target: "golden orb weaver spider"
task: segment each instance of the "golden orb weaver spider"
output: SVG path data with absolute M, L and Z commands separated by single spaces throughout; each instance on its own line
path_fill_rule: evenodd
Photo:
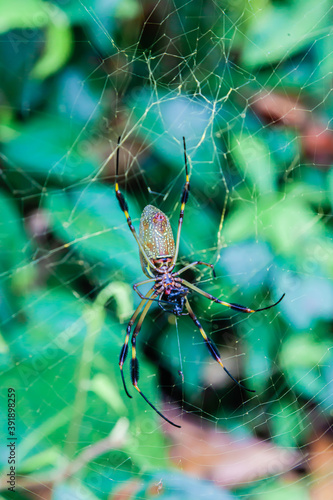
M 124 213 L 129 227 L 138 245 L 142 270 L 149 279 L 135 284 L 133 287 L 142 300 L 128 323 L 125 340 L 120 354 L 119 363 L 124 389 L 128 397 L 132 398 L 127 389 L 123 372 L 123 365 L 128 354 L 129 340 L 132 328 L 141 310 L 142 311 L 133 333 L 131 341 L 132 346 L 131 373 L 132 384 L 145 400 L 165 421 L 176 427 L 181 427 L 168 419 L 151 403 L 138 387 L 139 371 L 139 365 L 136 353 L 136 339 L 141 329 L 145 317 L 154 300 L 160 304 L 166 303 L 172 306 L 171 312 L 177 316 L 188 314 L 198 328 L 212 357 L 216 360 L 229 376 L 236 384 L 250 392 L 256 392 L 245 387 L 233 377 L 223 364 L 215 343 L 208 337 L 194 313 L 187 298 L 188 294 L 192 291 L 202 295 L 211 301 L 216 302 L 232 309 L 246 313 L 254 313 L 275 307 L 283 298 L 285 294 L 275 303 L 264 308 L 252 309 L 234 303 L 230 303 L 220 300 L 178 276 L 185 271 L 200 264 L 211 268 L 215 278 L 214 265 L 200 261 L 196 261 L 186 265 L 177 272 L 173 272 L 177 262 L 184 211 L 190 188 L 185 138 L 183 137 L 184 156 L 186 179 L 181 196 L 181 207 L 175 244 L 169 218 L 160 210 L 151 205 L 147 205 L 142 212 L 138 236 L 132 223 L 128 210 L 128 206 L 123 195 L 119 189 L 118 180 L 120 136 L 117 143 L 115 192 L 121 209 Z M 145 297 L 137 287 L 150 283 L 155 283 Z M 184 306 L 188 313 L 183 313 Z

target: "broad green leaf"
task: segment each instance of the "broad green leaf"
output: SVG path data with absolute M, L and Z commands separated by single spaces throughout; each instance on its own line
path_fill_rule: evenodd
M 10 339 L 5 339 L 5 334 L 0 333 L 0 373 L 1 373 L 9 369 L 13 364 L 13 362 L 10 351 Z M 8 314 L 8 312 L 5 316 L 3 313 L 3 307 L 1 307 L 0 310 L 1 317 L 5 319 L 10 321 L 11 315 Z M 1 288 L 0 286 L 0 290 L 2 291 Z
M 39 0 L 15 0 L 8 5 L 4 0 L 0 1 L 0 33 L 2 33 L 17 28 L 35 27 L 36 28 L 44 26 L 46 21 L 45 16 L 40 16 L 43 6 L 47 9 L 47 4 Z
M 331 343 L 327 340 L 319 340 L 313 332 L 304 332 L 303 334 L 293 335 L 284 343 L 279 357 L 281 368 L 285 373 L 290 384 L 296 392 L 311 401 L 315 401 L 321 405 L 322 410 L 331 411 L 333 400 L 332 374 L 333 358 Z
M 256 235 L 256 229 L 255 225 L 256 219 L 256 205 L 254 200 L 250 201 L 240 198 L 233 201 L 232 208 L 224 222 L 223 227 L 223 240 L 227 245 L 234 244 L 247 239 L 254 239 Z
M 65 248 L 73 248 L 80 252 L 88 259 L 101 262 L 104 267 L 116 269 L 126 274 L 127 278 L 134 279 L 142 275 L 137 244 L 127 225 L 125 217 L 120 208 L 112 188 L 98 184 L 92 184 L 84 190 L 52 191 L 44 200 L 45 205 L 51 213 L 53 232 L 65 242 Z M 139 215 L 130 202 L 130 212 L 133 222 L 137 226 Z M 130 201 L 129 196 L 125 196 Z
M 264 130 L 260 129 L 260 135 L 269 153 L 272 157 L 277 169 L 279 166 L 279 172 L 276 172 L 281 176 L 285 174 L 285 170 L 291 168 L 289 167 L 299 161 L 300 153 L 299 137 L 296 131 L 287 128 L 271 127 Z
M 310 46 L 317 37 L 319 32 L 329 30 L 329 23 L 327 14 L 332 4 L 327 0 L 320 0 L 315 4 L 310 0 L 295 0 L 285 4 L 278 2 L 268 4 L 252 18 L 246 31 L 242 55 L 242 64 L 251 69 L 268 64 L 273 64 L 285 59 Z
M 5 387 L 14 387 L 16 391 L 16 407 L 21 409 L 17 413 L 16 426 L 18 450 L 21 444 L 25 439 L 29 440 L 29 436 L 38 427 L 53 417 L 65 408 L 69 408 L 69 402 L 73 401 L 75 394 L 75 386 L 73 382 L 75 370 L 75 360 L 64 358 L 63 354 L 59 357 L 55 356 L 51 359 L 49 353 L 38 355 L 35 350 L 31 352 L 34 360 L 24 359 L 16 354 L 14 367 L 2 374 L 2 380 Z M 39 436 L 27 458 L 43 451 L 50 446 L 57 445 L 64 448 L 66 440 L 66 424 L 54 429 L 51 436 Z M 3 409 L 1 415 L 2 424 L 1 429 L 3 436 L 7 434 L 4 427 L 5 419 Z M 1 466 L 6 467 L 7 459 L 4 463 L 1 459 Z M 22 462 L 18 455 L 18 468 Z M 43 398 L 42 394 L 47 395 L 47 399 Z M 64 385 L 64 380 L 69 382 Z M 29 330 L 26 335 L 30 334 Z
M 118 2 L 115 13 L 115 17 L 121 20 L 126 20 L 126 21 L 130 20 L 134 18 L 140 14 L 140 7 L 141 7 L 137 0 L 123 0 L 120 2 Z
M 2 142 L 6 142 L 14 138 L 15 137 L 16 133 L 13 128 L 13 124 L 14 114 L 12 110 L 10 109 L 6 109 L 2 114 L 0 124 L 0 135 Z
M 179 391 L 184 390 L 186 399 L 192 402 L 200 395 L 203 389 L 206 363 L 210 362 L 210 356 L 199 330 L 189 318 L 182 317 L 177 320 L 177 325 L 170 315 L 170 322 L 165 330 L 163 330 L 163 334 L 158 337 L 157 342 L 151 337 L 151 342 L 156 343 L 158 354 L 159 352 L 159 364 L 163 366 L 171 375 L 170 385 L 175 384 Z
M 64 459 L 57 446 L 50 446 L 50 447 L 39 453 L 30 457 L 21 464 L 19 469 L 21 474 L 25 474 L 30 473 L 43 468 L 43 467 L 54 466 L 62 464 Z
M 38 79 L 44 79 L 46 78 L 60 69 L 70 57 L 72 50 L 72 36 L 70 27 L 66 16 L 60 9 L 55 10 L 53 6 L 49 13 L 50 17 L 46 32 L 46 42 L 43 54 L 34 67 L 32 71 L 31 76 Z
M 251 383 L 251 388 L 255 389 L 258 394 L 262 394 L 265 389 L 271 387 L 272 381 L 271 377 L 274 373 L 275 369 L 276 351 L 278 350 L 280 343 L 276 324 L 269 321 L 267 316 L 257 318 L 253 316 L 243 321 L 238 326 L 237 331 L 242 343 L 244 343 L 246 351 L 246 355 L 244 361 L 244 373 L 246 377 L 248 387 Z
M 215 218 L 215 214 L 208 207 L 204 210 L 196 204 L 195 199 L 190 196 L 186 207 L 181 234 L 181 241 L 179 258 L 186 262 L 192 262 L 196 260 L 202 260 L 212 264 L 212 254 L 218 238 L 219 221 Z M 174 213 L 171 223 L 172 223 L 174 238 L 176 238 L 179 214 L 180 206 L 178 206 Z M 210 269 L 207 268 L 205 273 L 208 278 L 212 276 Z M 198 265 L 198 269 L 201 273 L 205 268 Z
M 18 330 L 16 343 L 12 342 L 12 353 L 17 363 L 1 377 L 5 387 L 15 387 L 18 399 L 17 406 L 22 412 L 17 420 L 18 443 L 22 457 L 45 457 L 46 449 L 55 445 L 66 455 L 68 446 L 67 438 L 78 452 L 82 443 L 102 440 L 123 413 L 130 414 L 131 431 L 126 449 L 132 460 L 142 467 L 159 467 L 166 464 L 166 450 L 161 430 L 161 419 L 131 387 L 128 362 L 124 368 L 129 390 L 135 397 L 130 401 L 123 390 L 118 364 L 119 355 L 124 336 L 119 327 L 105 314 L 105 324 L 95 321 L 96 311 L 92 318 L 94 323 L 88 323 L 87 312 L 94 312 L 94 307 L 79 299 L 61 287 L 59 290 L 44 290 L 26 300 L 24 311 L 26 316 L 25 331 Z M 155 372 L 142 356 L 139 346 L 138 355 L 141 363 L 140 387 L 157 406 L 161 406 Z M 101 357 L 105 358 L 101 364 L 104 373 L 96 370 L 95 362 Z M 108 377 L 113 388 L 101 398 L 100 391 L 108 387 Z M 73 432 L 73 420 L 77 422 L 79 433 Z M 86 349 L 92 335 L 96 338 L 90 348 Z M 112 405 L 104 399 L 113 398 Z M 84 393 L 83 404 L 78 402 Z M 100 424 L 95 428 L 96 420 Z M 48 394 L 44 399 L 41 394 Z
M 167 93 L 162 92 L 156 93 L 151 93 L 141 89 L 138 93 L 133 92 L 128 104 L 133 114 L 132 120 L 136 122 L 136 128 L 139 133 L 160 159 L 165 164 L 178 174 L 184 177 L 184 157 L 182 136 L 185 136 L 188 156 L 193 167 L 192 176 L 192 185 L 201 186 L 208 181 L 206 174 L 217 173 L 218 169 L 216 165 L 216 152 L 213 147 L 212 135 L 214 118 L 217 111 L 212 104 L 201 98 L 182 96 L 175 92 Z
M 315 91 L 320 100 L 324 92 L 329 92 L 331 88 L 331 83 L 330 78 L 332 63 L 332 34 L 329 32 L 322 37 L 317 38 L 315 45 L 316 57 L 316 61 L 313 63 L 316 65 L 316 69 L 314 72 L 312 86 L 314 94 Z M 324 107 L 326 107 L 326 103 L 324 102 Z
M 293 261 L 297 259 L 300 266 L 310 259 L 314 259 L 318 268 L 332 276 L 333 270 L 332 266 L 333 246 L 331 239 L 326 238 L 327 230 L 320 214 L 315 213 L 307 201 L 308 195 L 306 189 L 304 197 L 301 190 L 296 186 L 285 194 L 277 193 L 273 195 L 266 195 L 252 201 L 245 202 L 244 200 L 235 201 L 233 209 L 224 223 L 223 236 L 226 243 L 230 244 L 249 239 L 265 241 L 270 244 L 275 253 Z
M 311 435 L 311 423 L 307 416 L 306 412 L 301 408 L 298 405 L 293 397 L 285 397 L 269 406 L 269 413 L 270 417 L 269 422 L 269 428 L 275 442 L 279 445 L 288 448 L 295 448 L 304 444 L 309 436 Z
M 110 378 L 103 374 L 96 374 L 90 382 L 89 386 L 89 390 L 93 391 L 111 407 L 115 411 L 123 415 L 129 413 L 122 399 L 119 395 L 119 391 L 117 387 L 115 387 Z
M 260 194 L 271 193 L 276 190 L 277 166 L 269 149 L 263 140 L 258 136 L 243 133 L 242 135 L 232 137 L 231 146 L 231 154 L 242 175 L 246 181 L 250 180 L 255 190 Z
M 17 126 L 17 136 L 4 145 L 3 150 L 8 160 L 7 165 L 15 173 L 22 168 L 28 178 L 32 177 L 43 184 L 52 181 L 61 185 L 67 185 L 83 179 L 89 179 L 97 172 L 99 167 L 95 158 L 82 154 L 80 150 L 80 141 L 89 140 L 89 132 L 82 133 L 81 124 L 77 124 L 59 117 L 50 116 L 32 120 L 24 126 Z
M 117 305 L 116 312 L 120 322 L 123 323 L 133 312 L 133 291 L 131 287 L 127 284 L 123 282 L 113 281 L 107 286 L 108 294 L 108 301 L 114 299 Z
M 10 270 L 20 265 L 23 265 L 30 256 L 31 252 L 31 246 L 24 229 L 22 215 L 19 210 L 14 198 L 3 191 L 0 191 L 0 204 L 1 210 L 0 233 L 0 263 L 2 270 Z
M 45 30 L 45 47 L 42 55 L 34 67 L 31 74 L 33 77 L 43 79 L 55 72 L 66 62 L 71 52 L 72 38 L 69 23 L 66 15 L 55 4 L 36 0 L 15 0 L 9 5 L 4 2 L 0 2 L 0 33 L 4 33 L 11 30 L 22 29 L 22 35 L 12 35 L 12 43 L 19 49 L 21 45 L 29 42 L 29 32 L 27 35 L 27 28 Z
M 296 500 L 310 500 L 310 494 L 311 478 L 304 481 L 295 481 L 291 482 L 287 480 L 276 479 L 270 482 L 264 481 L 253 487 L 253 495 L 250 496 L 251 500 L 285 500 L 286 498 Z
M 18 448 L 20 455 L 20 460 L 24 460 L 29 453 L 38 443 L 51 434 L 55 432 L 55 430 L 64 426 L 68 423 L 71 418 L 72 414 L 72 408 L 69 406 L 59 412 L 55 415 L 46 420 L 39 425 L 34 428 L 21 442 Z M 59 449 L 57 453 L 59 456 Z
M 82 27 L 87 34 L 87 38 L 92 45 L 105 57 L 109 55 L 114 55 L 118 53 L 119 49 L 116 38 L 119 22 L 130 22 L 137 19 L 142 10 L 140 3 L 136 0 L 90 0 L 89 4 L 80 2 L 76 0 L 67 0 L 61 3 L 61 7 L 68 17 L 72 25 Z M 132 22 L 131 29 L 127 36 L 132 36 L 140 33 L 140 26 Z M 125 74 L 127 70 L 125 65 L 122 70 Z M 122 53 L 126 58 L 126 52 Z M 127 74 L 130 75 L 130 69 Z
M 26 293 L 31 287 L 35 281 L 36 277 L 36 270 L 33 265 L 29 265 L 32 253 L 31 244 L 24 230 L 22 215 L 19 210 L 15 200 L 3 191 L 0 191 L 0 205 L 1 209 L 0 234 L 0 268 L 4 281 L 4 285 L 16 295 L 20 295 Z M 1 308 L 5 307 L 4 303 Z

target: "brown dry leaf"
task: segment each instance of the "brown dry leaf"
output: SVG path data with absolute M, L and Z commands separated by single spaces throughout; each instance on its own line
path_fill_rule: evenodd
M 114 493 L 111 494 L 110 500 L 122 500 L 129 500 L 133 499 L 135 494 L 139 488 L 140 486 L 140 482 L 136 480 L 131 480 L 126 482 L 123 486 Z
M 333 131 L 327 129 L 321 122 L 314 122 L 306 124 L 301 139 L 303 153 L 315 163 L 323 166 L 325 165 L 330 166 L 333 161 Z
M 304 458 L 298 451 L 277 447 L 269 441 L 263 441 L 258 438 L 240 437 L 235 438 L 229 433 L 208 423 L 203 423 L 203 420 L 183 419 L 176 418 L 179 411 L 175 411 L 175 418 L 168 411 L 168 418 L 182 426 L 180 430 L 165 423 L 165 431 L 171 437 L 173 444 L 170 448 L 170 457 L 175 464 L 186 472 L 200 478 L 214 481 L 218 485 L 230 488 L 244 484 L 248 482 L 276 474 L 280 474 L 289 471 L 297 465 L 303 462 Z
M 272 92 L 263 92 L 256 96 L 256 100 L 252 100 L 251 105 L 255 112 L 269 122 L 273 122 L 275 123 L 279 122 L 285 125 L 294 126 L 298 128 L 302 128 L 308 118 L 308 114 L 304 107 L 299 102 L 297 98 L 293 96 L 284 95 Z
M 309 446 L 310 451 L 309 454 L 309 465 L 313 480 L 313 485 L 311 488 L 310 495 L 312 500 L 332 500 L 333 496 L 333 441 L 332 436 L 328 434 L 325 434 L 316 439 L 315 438 Z
M 33 500 L 51 500 L 53 495 L 53 486 L 52 482 L 48 483 L 47 482 L 43 484 L 42 483 L 38 484 L 37 483 L 29 485 L 29 480 L 25 485 L 23 480 L 22 485 L 19 481 L 17 485 L 17 490 L 23 492 L 26 498 Z
M 310 108 L 306 109 L 296 96 L 284 95 L 272 92 L 262 92 L 251 101 L 252 109 L 261 117 L 270 123 L 279 123 L 286 126 L 292 126 L 299 130 L 300 140 L 303 154 L 315 164 L 329 166 L 333 161 L 333 132 Z

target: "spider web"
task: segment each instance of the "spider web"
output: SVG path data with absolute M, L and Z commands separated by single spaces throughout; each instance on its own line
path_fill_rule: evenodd
M 285 497 L 327 499 L 331 490 L 332 351 L 331 344 L 333 290 L 332 281 L 332 134 L 330 126 L 332 71 L 331 3 L 327 1 L 228 0 L 215 2 L 57 1 L 52 3 L 32 1 L 15 7 L 17 14 L 8 17 L 1 28 L 1 66 L 5 71 L 1 93 L 2 168 L 1 321 L 2 434 L 7 438 L 7 388 L 16 389 L 16 480 L 20 498 L 121 498 L 185 498 L 211 495 L 217 498 L 278 499 Z M 185 211 L 178 264 L 199 260 L 215 264 L 216 278 L 204 266 L 188 271 L 183 277 L 221 299 L 255 308 L 265 307 L 287 294 L 279 306 L 257 314 L 243 315 L 191 293 L 190 302 L 206 333 L 215 341 L 227 370 L 256 394 L 240 390 L 210 356 L 199 331 L 189 317 L 176 318 L 152 304 L 139 337 L 140 387 L 151 402 L 182 429 L 174 429 L 160 419 L 131 386 L 127 359 L 125 375 L 132 400 L 126 398 L 118 371 L 118 358 L 129 318 L 140 302 L 131 287 L 143 278 L 137 247 L 113 193 L 117 136 L 121 135 L 119 182 L 137 231 L 143 206 L 151 203 L 167 213 L 175 233 L 179 215 L 181 190 L 185 180 L 182 137 L 186 138 L 191 180 L 190 196 Z M 7 490 L 8 449 L 1 448 L 3 498 L 12 498 Z M 14 84 L 14 75 L 20 71 L 23 78 Z

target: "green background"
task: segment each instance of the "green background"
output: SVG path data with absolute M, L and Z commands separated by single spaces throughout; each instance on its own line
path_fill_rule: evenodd
M 153 498 L 160 483 L 159 498 L 171 500 L 212 496 L 217 499 L 278 500 L 287 496 L 306 500 L 318 477 L 305 455 L 331 425 L 333 394 L 332 376 L 333 254 L 331 209 L 333 201 L 332 148 L 332 42 L 329 1 L 273 0 L 180 1 L 153 3 L 134 0 L 90 0 L 84 1 L 0 0 L 0 138 L 1 142 L 0 235 L 0 311 L 1 435 L 7 436 L 7 388 L 16 390 L 17 498 L 115 498 L 126 485 L 135 486 L 127 498 Z M 161 420 L 136 393 L 131 401 L 124 394 L 118 369 L 118 358 L 128 318 L 140 301 L 130 286 L 143 278 L 136 244 L 114 195 L 115 152 L 117 137 L 122 136 L 120 185 L 137 228 L 143 207 L 150 202 L 168 214 L 175 231 L 184 176 L 182 136 L 186 137 L 191 176 L 191 190 L 182 232 L 180 258 L 182 264 L 199 259 L 216 264 L 216 280 L 208 270 L 189 271 L 185 277 L 216 296 L 255 308 L 267 306 L 286 292 L 284 300 L 274 309 L 248 317 L 193 295 L 190 299 L 200 320 L 219 348 L 228 370 L 257 392 L 254 396 L 235 387 L 212 361 L 194 324 L 186 317 L 176 320 L 152 306 L 139 339 L 140 383 L 144 394 L 168 415 L 171 403 L 184 428 L 169 436 Z M 288 477 L 288 466 L 259 469 L 246 480 L 221 485 L 203 472 L 190 476 L 169 454 L 185 434 L 186 422 L 220 435 L 225 433 L 251 447 L 252 437 L 274 449 L 297 452 L 302 465 Z M 6 490 L 7 449 L 1 448 L 2 498 L 13 498 Z M 203 471 L 211 450 L 201 438 Z M 185 456 L 191 462 L 191 440 Z M 129 366 L 124 372 L 130 387 Z

